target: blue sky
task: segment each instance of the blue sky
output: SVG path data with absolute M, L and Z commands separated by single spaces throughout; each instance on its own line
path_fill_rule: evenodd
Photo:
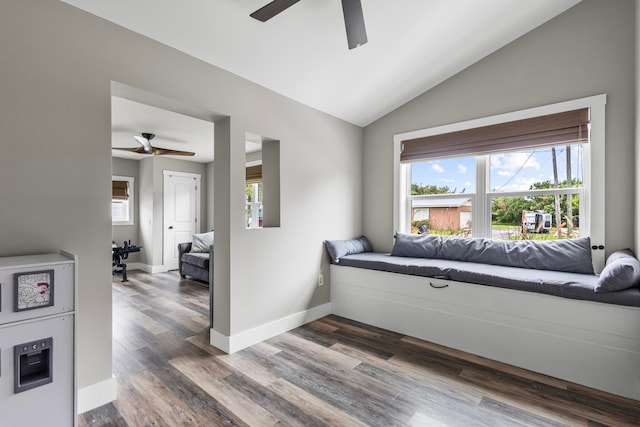
M 490 188 L 495 191 L 516 191 L 527 190 L 533 183 L 549 180 L 553 182 L 553 173 L 551 148 L 539 148 L 539 149 L 490 155 Z M 412 163 L 412 183 L 427 185 L 447 186 L 453 192 L 475 192 L 475 162 L 473 157 L 466 157 L 417 163 Z M 566 150 L 564 146 L 556 150 L 558 174 L 559 182 L 566 179 Z M 579 150 L 575 145 L 572 149 L 572 177 L 583 178 Z

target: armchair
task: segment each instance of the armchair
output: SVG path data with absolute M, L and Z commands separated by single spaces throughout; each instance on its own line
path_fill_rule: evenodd
M 182 278 L 188 276 L 211 284 L 211 282 L 213 275 L 213 245 L 209 245 L 209 252 L 191 252 L 192 242 L 178 243 L 179 261 L 179 273 Z

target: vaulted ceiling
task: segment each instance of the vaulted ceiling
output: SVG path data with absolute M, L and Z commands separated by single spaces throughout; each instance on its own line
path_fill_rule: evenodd
M 300 102 L 359 126 L 365 126 L 576 4 L 581 0 L 396 0 L 361 0 L 368 39 L 368 43 L 352 50 L 348 50 L 341 0 L 302 0 L 266 22 L 255 20 L 248 15 L 266 4 L 270 0 L 191 0 L 187 2 L 148 0 L 63 0 L 68 3 L 217 66 Z
M 266 22 L 261 22 L 248 16 L 271 0 L 191 0 L 187 2 L 148 0 L 62 0 L 72 5 L 205 61 L 302 103 L 359 126 L 367 125 L 578 3 L 581 0 L 361 0 L 368 42 L 354 49 L 348 48 L 341 0 L 301 0 Z M 112 146 L 117 147 L 139 147 L 133 136 L 145 132 L 157 134 L 153 146 L 197 152 L 195 157 L 176 157 L 206 163 L 213 160 L 213 124 L 114 96 L 112 104 Z M 140 159 L 145 155 L 113 150 L 113 156 Z

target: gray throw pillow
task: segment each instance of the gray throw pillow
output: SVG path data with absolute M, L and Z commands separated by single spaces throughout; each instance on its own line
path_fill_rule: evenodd
M 444 259 L 515 267 L 578 273 L 585 274 L 594 274 L 592 263 L 590 240 L 587 236 L 583 238 L 544 241 L 527 240 L 505 241 L 477 238 L 453 238 L 443 240 L 438 254 L 439 258 Z
M 490 240 L 482 238 L 467 238 L 449 237 L 444 239 L 443 239 L 439 254 L 439 258 L 444 259 L 458 261 L 474 262 L 492 264 L 497 264 L 491 261 L 490 257 L 486 256 L 487 252 L 485 247 L 492 242 Z
M 424 258 L 437 258 L 442 242 L 442 238 L 437 235 L 432 235 L 424 234 L 420 235 L 403 233 L 397 232 L 391 254 L 393 256 Z
M 594 291 L 599 293 L 606 292 L 613 292 L 635 287 L 640 285 L 640 262 L 629 249 L 613 252 L 608 258 L 605 266 L 601 273 Z
M 324 242 L 331 259 L 331 262 L 336 264 L 339 263 L 340 258 L 348 255 L 366 252 L 372 252 L 373 250 L 371 243 L 364 235 L 359 238 L 346 240 L 327 240 Z
M 195 234 L 192 235 L 192 244 L 190 252 L 195 253 L 202 253 L 209 252 L 209 246 L 214 244 L 214 232 L 210 230 L 210 232 Z

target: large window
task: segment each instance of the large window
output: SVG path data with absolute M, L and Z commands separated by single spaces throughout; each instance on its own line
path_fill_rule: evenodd
M 442 234 L 463 237 L 484 237 L 498 239 L 553 239 L 589 236 L 596 249 L 604 244 L 604 108 L 606 97 L 601 95 L 593 97 L 496 116 L 402 134 L 395 136 L 395 189 L 394 228 L 404 232 Z M 604 251 L 595 250 L 594 265 L 598 271 L 604 262 Z
M 525 150 L 517 150 L 478 156 L 411 162 L 406 167 L 410 172 L 411 182 L 408 196 L 411 214 L 411 232 L 416 233 L 426 232 L 466 237 L 482 234 L 473 230 L 474 222 L 490 224 L 484 236 L 496 239 L 542 239 L 571 238 L 580 236 L 580 212 L 585 210 L 581 202 L 587 189 L 584 185 L 584 152 L 589 149 L 587 143 L 547 147 Z M 488 177 L 486 184 L 476 189 L 477 174 Z M 478 212 L 473 206 L 484 206 L 484 212 Z M 477 198 L 485 203 L 476 203 Z

